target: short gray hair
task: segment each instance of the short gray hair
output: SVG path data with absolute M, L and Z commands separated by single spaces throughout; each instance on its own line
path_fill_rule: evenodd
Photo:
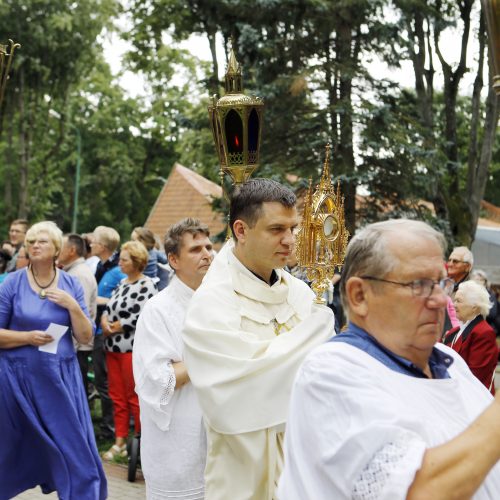
M 488 288 L 490 287 L 490 283 L 486 272 L 480 269 L 473 270 L 470 276 L 470 279 L 476 281 L 480 282 L 479 281 L 483 282 L 485 287 Z
M 470 280 L 461 283 L 459 286 L 457 291 L 462 291 L 464 300 L 468 305 L 478 307 L 479 312 L 484 319 L 493 305 L 490 301 L 490 297 L 486 288 L 475 281 Z
M 473 255 L 470 249 L 464 246 L 460 246 L 458 247 L 454 247 L 452 252 L 453 254 L 456 250 L 457 251 L 463 254 L 463 255 L 462 259 L 464 263 L 466 263 L 470 264 L 471 268 L 472 268 L 474 261 Z
M 94 240 L 100 240 L 96 242 L 101 244 L 113 253 L 117 250 L 120 245 L 120 236 L 118 232 L 113 228 L 105 226 L 97 226 L 95 229 L 93 234 Z
M 420 221 L 405 219 L 391 219 L 386 221 L 379 222 L 368 225 L 354 235 L 349 243 L 343 266 L 340 288 L 341 299 L 344 310 L 348 313 L 349 307 L 346 295 L 346 283 L 350 277 L 367 275 L 382 278 L 394 269 L 398 263 L 397 259 L 393 256 L 388 247 L 388 235 L 405 231 L 410 232 L 423 238 L 434 240 L 441 248 L 444 254 L 446 243 L 444 236 L 426 223 Z

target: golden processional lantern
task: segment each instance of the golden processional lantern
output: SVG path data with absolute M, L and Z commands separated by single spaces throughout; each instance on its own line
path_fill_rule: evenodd
M 9 52 L 7 45 L 0 44 L 0 106 L 2 104 L 9 74 L 15 49 L 20 48 L 20 44 L 12 42 L 14 41 L 9 38 L 10 48 Z
M 258 166 L 262 124 L 263 108 L 264 104 L 261 98 L 244 94 L 242 82 L 242 74 L 241 67 L 237 61 L 233 50 L 231 48 L 225 80 L 225 95 L 219 99 L 214 94 L 212 103 L 208 109 L 211 127 L 221 168 L 221 181 L 226 173 L 230 176 L 233 184 L 240 184 L 246 181 Z
M 343 264 L 349 237 L 349 233 L 345 225 L 344 204 L 344 199 L 340 191 L 340 182 L 335 188 L 331 181 L 329 164 L 330 158 L 330 146 L 329 143 L 326 147 L 326 156 L 320 182 L 313 193 L 311 180 L 304 202 L 304 208 L 302 222 L 297 236 L 296 247 L 297 264 L 306 271 L 307 277 L 311 282 L 311 287 L 316 295 L 315 303 L 326 303 L 322 296 L 329 286 L 337 268 L 341 268 Z
M 497 95 L 500 96 L 500 0 L 481 0 L 482 8 L 485 16 L 488 35 L 491 58 L 493 81 L 493 87 Z

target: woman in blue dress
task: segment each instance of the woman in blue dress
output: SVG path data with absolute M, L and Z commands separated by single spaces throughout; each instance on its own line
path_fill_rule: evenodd
M 32 226 L 26 235 L 26 243 L 30 258 L 30 266 L 10 274 L 0 286 L 0 429 L 3 438 L 0 447 L 0 500 L 9 499 L 26 490 L 39 485 L 44 493 L 57 491 L 59 498 L 65 500 L 104 500 L 107 496 L 106 480 L 96 446 L 91 420 L 81 377 L 72 342 L 71 334 L 81 343 L 88 343 L 93 333 L 93 326 L 84 302 L 83 290 L 77 279 L 56 268 L 55 261 L 62 245 L 62 232 L 53 222 L 41 222 Z M 38 349 L 56 340 L 45 332 L 51 323 L 68 327 L 52 353 Z

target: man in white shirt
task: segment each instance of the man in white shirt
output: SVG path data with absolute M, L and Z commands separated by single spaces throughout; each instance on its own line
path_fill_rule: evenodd
M 203 475 L 206 453 L 206 439 L 201 410 L 184 364 L 181 331 L 187 307 L 194 292 L 199 286 L 212 260 L 212 244 L 209 239 L 209 229 L 196 219 L 186 218 L 172 226 L 165 237 L 165 252 L 175 273 L 168 286 L 147 302 L 137 324 L 133 354 L 134 377 L 140 405 L 142 430 L 141 439 L 141 463 L 146 482 L 147 499 L 176 498 L 204 499 L 204 486 Z
M 298 224 L 295 194 L 275 181 L 264 179 L 252 179 L 237 187 L 231 199 L 230 222 L 234 242 L 230 240 L 217 255 L 201 286 L 194 295 L 187 313 L 183 336 L 188 373 L 199 397 L 207 428 L 208 447 L 205 483 L 207 500 L 270 500 L 275 498 L 275 489 L 283 464 L 283 442 L 291 384 L 300 363 L 311 349 L 334 335 L 334 318 L 329 308 L 313 304 L 314 294 L 304 283 L 283 270 L 292 254 L 294 246 L 294 231 Z
M 500 397 L 494 400 L 486 388 L 475 378 L 459 355 L 439 342 L 448 295 L 453 292 L 453 281 L 446 277 L 443 252 L 446 246 L 442 235 L 423 222 L 404 220 L 390 220 L 368 226 L 356 234 L 349 244 L 342 274 L 341 297 L 349 322 L 347 330 L 313 351 L 299 369 L 292 393 L 286 440 L 285 468 L 279 487 L 279 500 L 374 499 L 442 499 L 453 498 L 483 500 L 500 498 L 500 466 L 496 464 L 500 457 Z
M 61 251 L 58 257 L 58 264 L 62 267 L 64 271 L 78 279 L 84 291 L 84 299 L 90 315 L 94 321 L 96 317 L 97 299 L 97 283 L 94 275 L 90 269 L 85 263 L 85 243 L 82 237 L 77 234 L 69 234 L 64 236 Z M 93 349 L 93 340 L 87 344 L 80 344 L 74 338 L 74 343 L 81 372 L 87 396 L 88 396 L 88 381 L 87 377 L 89 366 L 88 358 Z

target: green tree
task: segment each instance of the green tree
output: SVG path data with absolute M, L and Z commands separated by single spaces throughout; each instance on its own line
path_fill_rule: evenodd
M 435 161 L 427 166 L 428 179 L 433 191 L 429 198 L 433 204 L 437 215 L 448 222 L 455 241 L 470 246 L 474 238 L 481 201 L 485 191 L 499 111 L 498 100 L 490 84 L 485 100 L 481 95 L 484 85 L 482 76 L 486 62 L 485 28 L 482 14 L 474 16 L 474 8 L 479 4 L 473 0 L 454 2 L 444 0 L 424 1 L 395 1 L 400 16 L 401 36 L 397 41 L 405 57 L 409 57 L 413 65 L 415 77 L 415 88 L 421 124 L 426 131 L 425 146 L 429 152 L 439 151 L 433 157 Z M 471 70 L 476 74 L 470 107 L 470 123 L 466 126 L 468 133 L 466 151 L 460 152 L 459 127 L 459 97 L 464 75 Z M 451 26 L 461 35 L 459 64 L 452 65 L 439 47 L 445 29 Z M 474 22 L 478 31 L 478 60 L 476 65 L 471 67 L 467 61 L 467 52 Z M 437 103 L 435 54 L 443 74 L 442 89 L 442 107 Z M 441 113 L 441 119 L 437 119 L 437 112 Z
M 63 189 L 64 183 L 50 163 L 62 144 L 65 133 L 65 121 L 61 121 L 57 130 L 47 130 L 48 112 L 54 102 L 65 103 L 71 88 L 79 82 L 80 78 L 92 68 L 96 54 L 95 41 L 104 26 L 109 25 L 111 17 L 117 10 L 116 0 L 88 0 L 70 3 L 59 0 L 24 0 L 18 1 L 6 0 L 0 4 L 0 33 L 22 43 L 22 48 L 16 56 L 5 98 L 5 112 L 3 116 L 4 160 L 0 166 L 2 174 L 5 206 L 4 216 L 8 218 L 15 216 L 25 217 L 42 212 L 50 199 Z M 46 191 L 42 193 L 33 190 L 42 176 Z

